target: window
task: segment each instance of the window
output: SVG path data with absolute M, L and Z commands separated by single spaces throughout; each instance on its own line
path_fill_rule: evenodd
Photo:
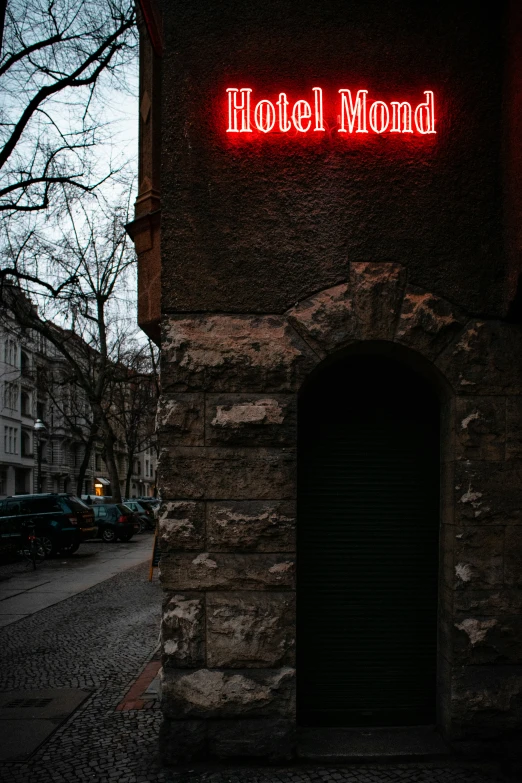
M 7 454 L 17 454 L 18 452 L 17 441 L 18 443 L 18 431 L 16 427 L 4 426 L 4 452 Z
M 149 476 L 149 460 L 146 460 L 145 463 L 145 476 Z
M 48 497 L 46 498 L 33 498 L 24 502 L 30 506 L 28 513 L 63 513 L 63 511 L 59 501 L 57 498 Z
M 30 375 L 30 360 L 28 354 L 23 351 L 21 353 L 21 364 L 20 362 L 21 372 L 22 376 L 26 377 Z
M 31 416 L 31 399 L 30 394 L 26 392 L 22 392 L 21 397 L 21 412 L 23 416 Z
M 45 406 L 43 402 L 38 402 L 37 405 L 37 418 L 38 418 L 43 421 L 45 420 Z
M 15 342 L 11 338 L 7 338 L 4 347 L 4 357 L 5 363 L 12 366 L 16 366 L 17 347 Z
M 7 469 L 4 467 L 0 467 L 0 494 L 3 495 L 7 494 Z
M 95 469 L 98 470 L 96 471 L 101 470 L 101 455 L 98 453 L 96 453 L 95 456 Z
M 18 408 L 18 392 L 19 394 L 18 385 L 16 382 L 5 382 L 4 387 L 4 407 L 11 410 L 16 411 Z
M 25 431 L 22 431 L 21 440 L 21 456 L 26 457 L 32 457 L 33 455 L 32 445 L 31 441 L 31 437 L 29 433 Z
M 50 464 L 56 465 L 60 464 L 60 443 L 58 442 L 50 441 L 49 446 L 49 458 Z
M 19 501 L 8 501 L 6 504 L 6 516 L 12 516 L 17 515 L 21 513 L 21 507 Z

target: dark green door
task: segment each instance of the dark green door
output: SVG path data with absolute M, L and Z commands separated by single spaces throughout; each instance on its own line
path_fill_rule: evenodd
M 301 725 L 361 726 L 427 725 L 435 720 L 439 490 L 439 403 L 427 381 L 397 362 L 379 357 L 351 357 L 327 368 L 303 389 L 299 405 L 298 518 L 298 615 L 297 637 L 298 719 Z

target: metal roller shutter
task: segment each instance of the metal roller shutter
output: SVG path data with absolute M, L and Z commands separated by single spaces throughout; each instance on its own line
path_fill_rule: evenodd
M 374 359 L 355 359 L 331 370 L 303 396 L 300 409 L 298 524 L 298 718 L 302 725 L 415 725 L 435 722 L 439 466 L 438 403 L 419 377 L 387 361 Z M 385 371 L 394 372 L 387 384 Z

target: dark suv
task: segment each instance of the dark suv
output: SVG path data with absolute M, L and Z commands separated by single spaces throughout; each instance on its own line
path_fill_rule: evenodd
M 72 494 L 64 493 L 48 493 L 44 494 L 21 495 L 12 496 L 0 501 L 0 530 L 9 532 L 12 537 L 19 535 L 23 526 L 29 522 L 34 523 L 36 536 L 48 557 L 59 552 L 70 554 L 75 552 L 83 541 L 96 535 L 97 530 L 92 509 Z

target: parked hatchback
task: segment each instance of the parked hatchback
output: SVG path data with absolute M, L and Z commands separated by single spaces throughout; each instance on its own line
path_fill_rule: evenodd
M 76 552 L 82 541 L 94 537 L 96 530 L 93 511 L 74 495 L 67 493 L 43 493 L 37 494 L 12 496 L 0 501 L 0 527 L 4 533 L 10 531 L 14 534 L 29 522 L 35 525 L 36 536 L 47 557 L 60 552 L 70 554 Z
M 130 541 L 133 535 L 140 530 L 140 524 L 134 513 L 123 504 L 104 504 L 93 506 L 93 511 L 96 523 L 98 527 L 98 535 L 105 542 L 110 543 L 119 540 L 125 542 Z
M 133 499 L 134 500 L 125 500 L 123 504 L 139 517 L 141 518 L 144 528 L 153 530 L 155 526 L 155 519 L 153 510 L 144 503 Z

